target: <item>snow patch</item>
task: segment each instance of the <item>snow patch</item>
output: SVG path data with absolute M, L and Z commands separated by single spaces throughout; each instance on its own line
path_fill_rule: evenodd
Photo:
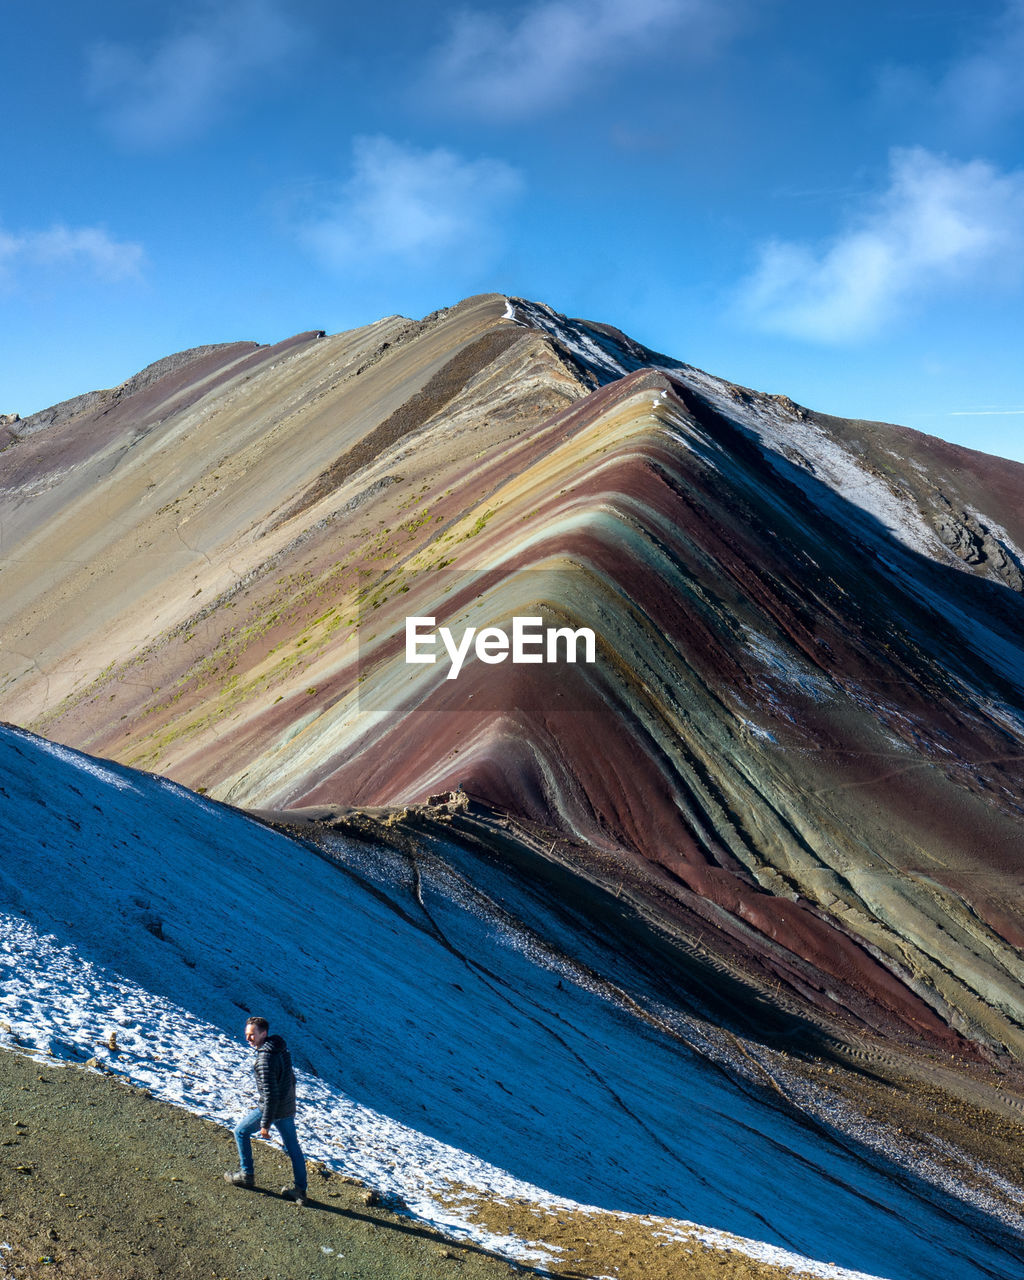
M 767 460 L 781 473 L 801 486 L 812 500 L 821 501 L 821 488 L 786 465 L 787 451 L 797 450 L 813 469 L 813 479 L 827 485 L 835 494 L 878 522 L 888 533 L 908 549 L 943 563 L 951 563 L 954 559 L 924 519 L 910 495 L 902 496 L 893 491 L 884 479 L 867 471 L 854 454 L 814 423 L 788 414 L 755 395 L 740 400 L 733 385 L 699 371 L 688 371 L 685 380 L 697 386 L 724 416 L 751 429 L 764 448 Z
M 117 771 L 115 766 L 110 766 L 96 759 L 44 739 L 39 739 L 38 742 L 41 749 L 64 763 L 68 764 L 81 773 L 87 774 L 122 791 L 129 791 L 138 794 L 138 788 L 123 774 Z
M 561 316 L 546 305 L 517 299 L 515 303 L 513 318 L 521 325 L 542 330 L 557 340 L 581 365 L 597 375 L 602 383 L 615 381 L 631 371 L 616 352 L 616 345 L 579 321 L 571 321 Z
M 744 626 L 747 648 L 764 665 L 784 681 L 818 702 L 826 701 L 834 696 L 834 691 L 827 677 L 814 672 L 808 665 L 798 661 L 790 654 L 751 627 Z

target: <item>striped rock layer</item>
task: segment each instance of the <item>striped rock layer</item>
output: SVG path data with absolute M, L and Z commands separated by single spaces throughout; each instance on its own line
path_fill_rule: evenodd
M 234 804 L 261 809 L 410 805 L 458 789 L 563 844 L 574 873 L 631 898 L 650 925 L 706 959 L 709 984 L 723 976 L 841 1034 L 877 1034 L 897 1043 L 1004 1060 L 1024 1058 L 1024 822 L 1024 551 L 1024 468 L 896 427 L 824 417 L 781 397 L 747 391 L 643 348 L 608 326 L 568 320 L 542 305 L 486 295 L 415 322 L 397 317 L 332 337 L 310 332 L 273 347 L 236 344 L 181 353 L 124 384 L 11 424 L 0 460 L 0 715 L 56 740 L 168 776 Z M 406 618 L 451 628 L 509 627 L 516 616 L 595 633 L 595 662 L 514 664 L 469 657 L 455 680 L 448 662 L 406 662 Z

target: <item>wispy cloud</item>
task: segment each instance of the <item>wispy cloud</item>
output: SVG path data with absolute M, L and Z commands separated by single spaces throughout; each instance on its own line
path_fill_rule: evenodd
M 1020 408 L 991 408 L 971 410 L 951 411 L 946 416 L 1013 416 L 1024 415 L 1024 407 Z
M 199 135 L 224 112 L 232 98 L 257 81 L 259 76 L 288 58 L 302 40 L 298 28 L 282 14 L 273 0 L 231 0 L 221 4 L 208 3 L 193 12 L 153 47 L 144 51 L 122 43 L 104 42 L 95 44 L 88 52 L 87 88 L 106 125 L 123 144 L 145 150 L 179 142 Z
M 945 134 L 978 140 L 1010 123 L 1024 112 L 1024 78 L 1019 71 L 1024 63 L 1024 0 L 1007 0 L 994 20 L 986 24 L 977 22 L 974 41 L 965 41 L 961 52 L 939 74 L 929 74 L 914 65 L 887 65 L 878 78 L 881 104 L 888 113 L 918 112 L 930 124 L 940 126 Z
M 331 267 L 369 272 L 386 263 L 416 267 L 444 265 L 445 260 L 456 269 L 489 256 L 497 246 L 501 209 L 523 189 L 520 173 L 500 159 L 466 159 L 446 149 L 421 150 L 379 135 L 354 139 L 352 173 L 322 211 L 302 227 L 302 239 Z
M 741 313 L 758 328 L 814 341 L 844 342 L 874 335 L 915 302 L 943 288 L 991 285 L 1014 278 L 1024 261 L 1024 171 L 1002 172 L 982 160 L 959 163 L 918 148 L 893 150 L 889 186 L 883 194 L 863 202 L 842 231 L 821 247 L 777 239 L 762 245 L 757 270 L 742 284 L 738 301 Z
M 139 277 L 145 258 L 144 250 L 139 243 L 115 240 L 100 227 L 73 227 L 57 224 L 46 230 L 11 233 L 0 229 L 0 279 L 10 279 L 25 268 L 84 268 L 107 283 Z
M 688 49 L 706 45 L 723 26 L 730 6 L 705 0 L 609 0 L 543 0 L 529 5 L 515 18 L 498 17 L 494 13 L 464 10 L 453 19 L 446 42 L 433 54 L 429 75 L 435 90 L 451 100 L 498 116 L 522 116 L 567 100 L 602 73 L 655 51 L 666 38 L 686 35 Z
M 948 111 L 956 115 L 972 130 L 986 130 L 1024 112 L 1024 79 L 1020 73 L 1024 62 L 1024 0 L 1009 0 L 994 27 L 983 35 L 977 46 L 951 67 L 937 91 Z

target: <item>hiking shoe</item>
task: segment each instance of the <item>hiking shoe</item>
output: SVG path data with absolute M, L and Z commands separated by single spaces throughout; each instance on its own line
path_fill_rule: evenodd
M 306 1188 L 301 1189 L 291 1186 L 282 1188 L 280 1193 L 283 1198 L 294 1201 L 297 1205 L 304 1206 L 308 1203 Z
M 226 1171 L 223 1176 L 226 1182 L 233 1185 L 251 1189 L 254 1187 L 254 1174 L 248 1174 L 241 1170 L 235 1171 Z

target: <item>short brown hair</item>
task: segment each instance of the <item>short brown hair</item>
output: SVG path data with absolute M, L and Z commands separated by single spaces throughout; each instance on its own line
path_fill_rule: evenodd
M 257 1029 L 265 1032 L 269 1032 L 269 1024 L 267 1019 L 259 1016 L 252 1016 L 247 1019 L 246 1026 L 251 1026 Z

